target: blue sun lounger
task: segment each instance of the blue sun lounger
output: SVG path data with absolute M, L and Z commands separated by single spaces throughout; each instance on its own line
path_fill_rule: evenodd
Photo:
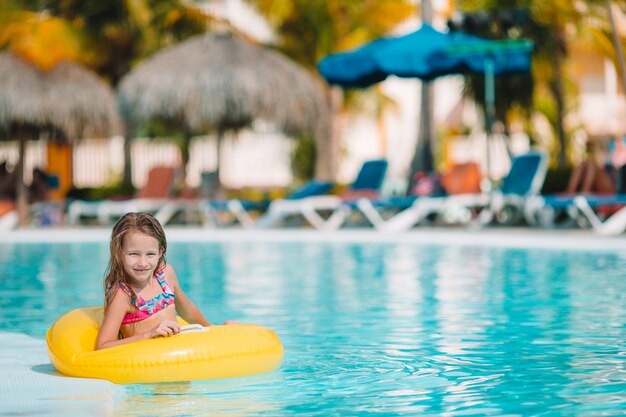
M 326 230 L 333 230 L 339 228 L 344 222 L 350 212 L 349 208 L 345 203 L 351 200 L 355 200 L 359 194 L 368 194 L 372 196 L 379 194 L 386 172 L 388 164 L 386 160 L 371 160 L 364 162 L 355 180 L 345 192 L 339 195 L 332 195 L 328 194 L 295 199 L 286 199 L 276 200 L 270 203 L 267 212 L 257 221 L 257 227 L 266 228 L 277 226 L 290 216 L 301 216 L 311 225 L 317 229 Z M 324 217 L 321 212 L 331 212 L 328 217 Z
M 498 188 L 491 193 L 452 194 L 452 195 L 416 198 L 412 204 L 388 220 L 381 222 L 373 222 L 379 230 L 390 232 L 407 231 L 432 214 L 443 215 L 462 212 L 479 211 L 478 218 L 474 219 L 466 215 L 467 221 L 475 220 L 478 225 L 484 225 L 493 221 L 495 216 L 510 207 L 515 212 L 522 213 L 525 200 L 532 195 L 538 194 L 544 182 L 547 169 L 547 159 L 545 153 L 533 151 L 528 153 L 514 157 L 509 172 Z M 361 201 L 358 207 L 363 211 L 368 210 L 369 202 Z
M 251 212 L 266 212 L 273 202 L 269 200 L 256 201 L 243 199 L 228 199 L 226 200 L 206 200 L 203 204 L 202 210 L 203 224 L 206 226 L 215 227 L 219 225 L 217 218 L 219 213 L 227 212 L 232 215 L 233 219 L 245 228 L 256 227 L 256 220 L 252 217 Z M 310 180 L 290 193 L 283 199 L 287 201 L 296 201 L 314 196 L 325 195 L 332 189 L 334 183 L 327 181 Z

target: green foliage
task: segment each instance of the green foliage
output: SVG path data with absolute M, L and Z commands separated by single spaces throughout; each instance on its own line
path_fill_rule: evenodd
M 316 68 L 319 61 L 328 54 L 356 47 L 380 37 L 389 34 L 403 22 L 417 13 L 417 7 L 413 0 L 245 0 L 252 5 L 267 19 L 277 35 L 277 49 L 317 74 Z M 387 107 L 391 101 L 381 93 L 381 89 L 373 89 L 374 94 L 347 93 L 342 104 L 345 113 L 355 113 L 360 110 L 365 109 L 378 120 L 382 117 L 383 107 Z M 300 179 L 310 178 L 313 174 L 315 145 L 311 139 L 300 139 L 293 156 L 294 175 Z M 343 117 L 337 113 L 334 117 Z
M 416 13 L 417 7 L 409 0 L 262 0 L 247 0 L 247 2 L 255 6 L 268 20 L 279 36 L 278 47 L 288 56 L 309 68 L 314 69 L 320 59 L 331 53 L 354 47 L 387 34 L 410 16 Z
M 606 15 L 606 5 L 604 0 L 586 0 L 582 1 L 560 0 L 545 1 L 541 0 L 458 0 L 457 5 L 461 12 L 492 12 L 515 8 L 522 8 L 529 11 L 531 19 L 513 28 L 505 28 L 495 23 L 481 27 L 474 34 L 494 38 L 526 38 L 534 41 L 532 81 L 511 77 L 496 80 L 497 119 L 505 122 L 512 108 L 521 109 L 526 120 L 525 125 L 530 126 L 528 122 L 533 114 L 542 114 L 550 123 L 555 138 L 553 150 L 559 154 L 558 163 L 564 163 L 568 152 L 567 148 L 570 138 L 570 133 L 579 126 L 564 126 L 567 114 L 577 108 L 575 84 L 568 74 L 568 47 L 575 42 L 584 42 L 586 46 L 605 53 L 610 56 L 614 56 Z M 475 99 L 478 104 L 483 103 L 483 84 L 479 77 L 467 77 L 466 93 Z
M 38 25 L 47 24 L 47 20 L 63 22 L 55 31 L 60 40 L 55 42 L 70 45 L 78 42 L 79 48 L 73 47 L 64 57 L 89 65 L 115 85 L 130 69 L 133 65 L 155 51 L 196 34 L 206 32 L 213 19 L 199 9 L 182 0 L 42 0 L 3 0 L 2 9 L 14 11 L 0 19 L 0 44 L 4 37 L 14 35 L 14 39 L 6 39 L 4 43 L 9 44 L 17 38 L 23 38 L 25 30 L 32 32 L 33 15 Z M 57 44 L 55 49 L 46 47 L 45 38 L 50 36 L 50 30 L 38 30 L 41 34 L 29 41 L 28 47 L 34 46 L 37 52 L 35 59 L 46 61 L 45 53 L 59 53 L 54 50 L 64 46 Z M 81 56 L 73 57 L 75 49 L 81 50 Z M 63 35 L 64 31 L 74 36 Z M 16 30 L 22 26 L 24 30 Z
M 291 156 L 291 165 L 293 174 L 296 179 L 300 181 L 304 181 L 313 178 L 314 174 L 316 158 L 317 157 L 315 140 L 310 135 L 303 135 L 297 138 L 297 142 Z
M 162 137 L 177 137 L 182 136 L 182 132 L 180 130 L 180 126 L 181 124 L 176 121 L 170 120 L 170 121 L 159 119 L 155 120 L 152 120 L 145 125 L 138 127 L 136 134 L 137 137 L 149 137 L 153 138 Z
M 469 15 L 481 17 L 485 20 L 483 24 L 471 26 L 466 29 L 471 33 L 482 37 L 494 39 L 510 39 L 529 38 L 530 27 L 534 25 L 533 19 L 529 19 L 523 24 L 518 25 L 512 28 L 501 24 L 495 17 L 497 13 L 516 7 L 528 7 L 528 1 L 517 1 L 513 0 L 505 1 L 485 1 L 468 0 L 460 2 L 459 6 L 462 11 L 473 13 Z M 512 109 L 517 108 L 525 115 L 530 116 L 533 100 L 534 78 L 529 74 L 514 74 L 495 78 L 495 87 L 496 119 L 506 123 L 508 114 Z M 472 74 L 465 76 L 464 94 L 472 98 L 484 112 L 485 98 L 485 82 L 483 74 Z
M 131 198 L 138 191 L 131 185 L 124 185 L 121 181 L 117 181 L 114 183 L 101 187 L 71 188 L 65 197 L 69 200 L 84 200 L 89 201 L 110 200 Z

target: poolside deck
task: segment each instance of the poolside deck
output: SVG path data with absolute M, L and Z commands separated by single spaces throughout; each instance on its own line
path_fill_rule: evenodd
M 31 415 L 60 416 L 114 415 L 114 401 L 117 395 L 123 395 L 120 388 L 114 384 L 104 380 L 71 378 L 61 376 L 50 363 L 47 353 L 46 342 L 24 334 L 0 332 L 0 401 L 2 405 L 2 415 Z
M 626 250 L 626 236 L 601 236 L 588 229 L 571 229 L 555 230 L 518 227 L 500 227 L 477 229 L 460 228 L 422 227 L 408 232 L 384 233 L 369 229 L 348 229 L 328 232 L 309 229 L 254 230 L 246 229 L 211 229 L 195 227 L 178 227 L 173 226 L 164 228 L 169 241 L 266 241 L 270 242 L 281 241 L 369 242 L 415 244 L 424 243 L 442 245 L 471 245 L 505 247 L 525 247 L 579 250 Z M 23 229 L 0 233 L 2 242 L 107 242 L 110 236 L 110 227 L 68 227 L 66 228 L 51 228 Z

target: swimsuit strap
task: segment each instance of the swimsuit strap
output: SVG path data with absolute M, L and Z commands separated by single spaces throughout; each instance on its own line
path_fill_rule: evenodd
M 136 300 L 138 296 L 135 293 L 128 285 L 128 284 L 122 281 L 118 283 L 118 287 L 124 291 L 130 298 L 133 305 L 135 304 L 135 300 Z
M 159 271 L 155 271 L 154 276 L 157 281 L 163 290 L 165 290 L 165 286 L 167 285 L 166 280 L 164 276 L 164 272 L 161 270 Z
M 162 293 L 158 294 L 154 297 L 148 300 L 145 300 L 133 291 L 128 284 L 122 281 L 118 285 L 130 298 L 131 302 L 137 309 L 150 311 L 154 308 L 153 306 L 162 302 L 162 300 L 166 300 L 164 304 L 168 305 L 172 302 L 169 300 L 174 298 L 174 293 L 165 278 L 163 270 L 155 270 L 154 276 L 162 289 Z
M 175 294 L 167 283 L 162 270 L 156 271 L 155 272 L 154 276 L 163 291 L 154 297 L 148 300 L 145 300 L 134 292 L 126 283 L 122 282 L 118 286 L 127 293 L 131 298 L 131 302 L 135 308 L 135 312 L 126 314 L 121 324 L 127 324 L 143 320 L 147 318 L 170 305 L 173 305 L 175 301 Z

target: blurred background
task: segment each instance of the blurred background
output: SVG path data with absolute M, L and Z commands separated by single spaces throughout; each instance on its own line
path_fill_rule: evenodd
M 508 171 L 511 155 L 537 146 L 550 154 L 550 170 L 544 186 L 549 191 L 562 191 L 572 167 L 583 158 L 589 142 L 607 146 L 609 139 L 626 133 L 625 74 L 622 49 L 626 34 L 626 1 L 592 0 L 378 0 L 216 0 L 200 1 L 158 0 L 107 1 L 85 0 L 0 0 L 0 162 L 7 173 L 21 171 L 25 188 L 34 184 L 36 168 L 49 174 L 50 200 L 93 199 L 132 194 L 146 183 L 150 168 L 159 165 L 179 166 L 178 193 L 197 192 L 216 180 L 230 195 L 278 195 L 311 177 L 348 184 L 365 160 L 381 158 L 389 160 L 386 194 L 404 194 L 412 172 L 440 170 L 454 163 L 477 161 L 487 170 L 484 77 L 480 74 L 452 75 L 429 81 L 391 76 L 367 88 L 352 89 L 329 85 L 316 69 L 319 61 L 330 54 L 350 50 L 384 36 L 399 36 L 418 30 L 424 21 L 441 31 L 461 31 L 492 39 L 527 39 L 534 42 L 531 73 L 496 78 L 494 118 L 489 143 L 493 155 L 489 175 L 497 180 Z M 206 79 L 196 73 L 205 65 Z M 239 39 L 254 48 L 238 45 Z

